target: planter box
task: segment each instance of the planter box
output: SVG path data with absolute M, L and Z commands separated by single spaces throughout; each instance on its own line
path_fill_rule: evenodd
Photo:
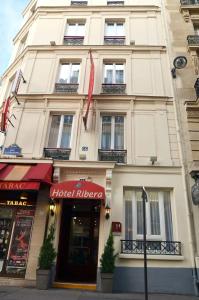
M 113 281 L 113 273 L 101 273 L 101 291 L 105 293 L 112 293 Z
M 36 274 L 36 288 L 39 289 L 44 290 L 48 289 L 51 285 L 52 271 L 50 270 L 45 270 L 37 269 Z

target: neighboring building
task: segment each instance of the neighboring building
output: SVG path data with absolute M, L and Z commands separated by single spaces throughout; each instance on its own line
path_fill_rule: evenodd
M 91 284 L 90 288 L 100 288 L 99 268 L 102 251 L 111 228 L 113 229 L 115 248 L 118 255 L 114 279 L 114 291 L 123 292 L 143 292 L 143 238 L 141 189 L 144 185 L 148 193 L 147 214 L 147 242 L 149 265 L 149 291 L 157 292 L 194 294 L 194 279 L 195 265 L 187 196 L 176 117 L 174 92 L 170 70 L 168 47 L 164 14 L 159 0 L 94 1 L 41 0 L 30 2 L 24 12 L 24 24 L 14 40 L 15 49 L 12 58 L 12 62 L 3 76 L 1 100 L 8 99 L 15 84 L 16 71 L 21 68 L 25 81 L 21 81 L 16 98 L 11 99 L 11 110 L 14 115 L 12 125 L 8 125 L 0 162 L 0 227 L 1 236 L 0 253 L 0 283 L 27 285 L 34 285 L 39 251 L 49 222 L 56 222 L 56 234 L 55 245 L 58 252 L 55 273 L 55 287 L 69 282 Z M 86 131 L 82 119 L 86 112 L 90 70 L 89 48 L 91 50 L 95 68 L 95 81 L 93 95 L 93 102 L 89 112 Z M 49 210 L 49 201 L 51 195 L 56 208 L 54 216 Z M 53 183 L 50 193 L 50 175 Z
M 173 78 L 174 92 L 176 111 L 178 121 L 181 144 L 183 163 L 184 167 L 186 184 L 188 193 L 188 201 L 191 226 L 191 238 L 193 246 L 195 261 L 195 273 L 194 275 L 196 284 L 198 285 L 199 271 L 199 197 L 198 191 L 199 169 L 199 104 L 198 100 L 199 92 L 198 78 L 199 72 L 198 56 L 199 46 L 198 30 L 199 14 L 199 0 L 165 0 L 165 20 L 167 20 L 167 25 L 171 68 L 173 68 L 172 64 L 174 59 L 177 57 L 182 56 L 186 57 L 188 63 L 186 67 L 180 70 L 176 70 L 176 78 Z

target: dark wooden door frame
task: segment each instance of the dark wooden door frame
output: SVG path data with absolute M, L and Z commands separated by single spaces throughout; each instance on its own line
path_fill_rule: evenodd
M 56 271 L 56 280 L 66 282 L 96 282 L 97 270 L 97 259 L 94 266 L 93 264 L 91 273 L 96 275 L 90 275 L 94 278 L 86 280 L 86 273 L 89 279 L 88 268 L 85 273 L 85 268 L 80 266 L 78 271 L 77 267 L 77 273 L 81 275 L 81 268 L 84 275 L 84 279 L 80 276 L 80 279 L 76 278 L 76 281 L 73 277 L 70 281 L 70 276 L 67 272 L 67 263 L 66 261 L 68 256 L 69 246 L 69 242 L 70 222 L 73 215 L 72 212 L 72 208 L 74 204 L 79 204 L 84 206 L 86 205 L 90 206 L 89 215 L 90 213 L 90 224 L 89 237 L 93 240 L 88 242 L 92 244 L 90 244 L 90 252 L 96 250 L 98 255 L 99 234 L 100 216 L 100 212 L 94 213 L 94 205 L 101 205 L 100 201 L 94 200 L 89 200 L 63 199 L 61 214 L 60 230 L 59 239 L 58 251 Z M 92 226 L 92 222 L 96 216 L 97 217 L 98 235 L 97 245 L 94 245 L 94 227 Z M 92 255 L 94 253 L 90 253 L 90 260 Z M 85 215 L 81 211 L 80 215 Z

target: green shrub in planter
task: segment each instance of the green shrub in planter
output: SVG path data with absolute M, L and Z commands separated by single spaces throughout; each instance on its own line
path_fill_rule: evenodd
M 47 289 L 49 288 L 51 284 L 52 274 L 52 269 L 56 256 L 56 252 L 53 245 L 54 237 L 55 230 L 54 225 L 50 225 L 49 232 L 47 236 L 44 240 L 42 247 L 41 247 L 38 261 L 38 265 L 39 269 L 37 270 L 36 277 L 36 287 L 39 289 Z
M 56 257 L 56 252 L 53 245 L 55 229 L 53 224 L 52 224 L 49 229 L 49 232 L 43 243 L 42 247 L 41 247 L 38 261 L 39 269 L 46 270 L 50 270 L 53 265 L 54 261 Z
M 101 264 L 101 288 L 102 292 L 112 292 L 112 288 L 113 274 L 115 267 L 115 262 L 117 255 L 118 254 L 114 254 L 114 242 L 112 232 L 111 232 L 106 243 L 103 254 L 102 255 L 100 260 Z

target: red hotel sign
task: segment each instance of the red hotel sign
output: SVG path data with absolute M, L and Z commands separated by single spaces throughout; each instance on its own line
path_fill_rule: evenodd
M 50 197 L 53 198 L 62 198 L 81 199 L 90 199 L 101 200 L 105 200 L 105 191 L 103 187 L 94 183 L 86 181 L 68 181 L 64 182 L 52 185 L 51 189 L 50 190 Z
M 15 181 L 17 182 L 12 181 L 14 182 L 8 181 L 3 181 L 5 182 L 0 182 L 0 190 L 39 190 L 40 184 L 41 183 L 35 182 L 21 182 Z

